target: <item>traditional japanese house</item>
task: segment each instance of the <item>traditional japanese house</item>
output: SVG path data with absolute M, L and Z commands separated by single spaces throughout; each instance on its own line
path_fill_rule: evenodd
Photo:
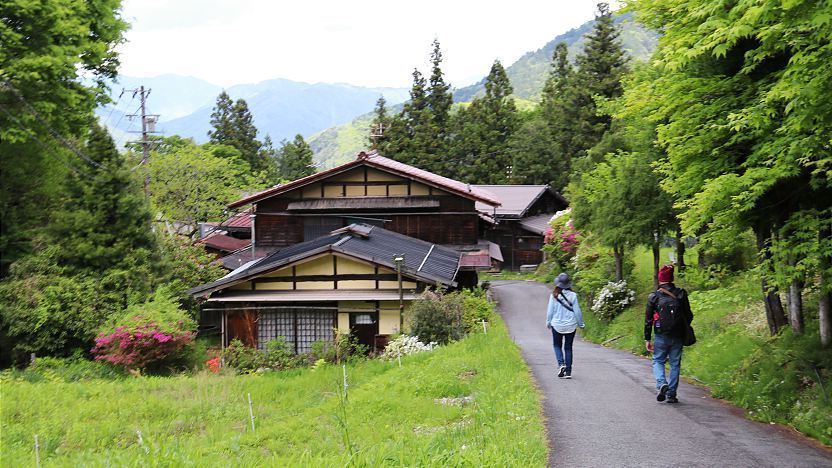
M 471 257 L 484 256 L 484 261 L 464 261 L 463 273 L 458 280 L 466 284 L 476 284 L 476 270 L 490 268 L 488 243 L 479 238 L 479 213 L 477 207 L 493 215 L 500 202 L 499 198 L 485 189 L 450 179 L 392 160 L 373 151 L 360 153 L 356 159 L 340 166 L 263 191 L 230 204 L 228 208 L 236 210 L 251 204 L 250 224 L 252 243 L 250 254 L 253 258 L 312 239 L 353 223 L 363 223 L 377 226 L 434 244 L 451 246 Z
M 237 338 L 249 345 L 263 349 L 268 341 L 282 335 L 296 352 L 308 352 L 315 341 L 331 341 L 334 337 L 334 330 L 352 335 L 372 349 L 384 347 L 389 336 L 402 330 L 402 310 L 427 287 L 455 287 L 461 254 L 457 251 L 367 224 L 352 224 L 309 240 L 287 247 L 248 263 L 220 280 L 191 289 L 188 293 L 203 302 L 203 320 L 215 323 L 220 330 L 223 344 Z
M 523 265 L 537 265 L 543 261 L 542 247 L 544 243 L 544 235 L 549 227 L 548 222 L 556 212 L 566 208 L 569 204 L 560 194 L 545 185 L 478 185 L 474 187 L 493 193 L 501 202 L 501 206 L 492 211 L 488 210 L 489 206 L 477 203 L 477 208 L 482 214 L 482 224 L 481 237 L 499 245 L 504 260 L 503 267 L 512 270 L 517 270 Z

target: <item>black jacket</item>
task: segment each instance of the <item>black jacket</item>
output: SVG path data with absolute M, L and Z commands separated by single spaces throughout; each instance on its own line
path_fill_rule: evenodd
M 660 284 L 659 288 L 667 290 L 676 296 L 682 307 L 686 324 L 690 324 L 693 319 L 693 314 L 690 307 L 687 291 L 681 288 L 677 288 L 673 283 Z M 652 292 L 648 298 L 645 313 L 644 336 L 645 341 L 650 341 L 652 336 L 654 311 L 656 312 L 657 294 L 663 294 L 658 292 Z M 686 329 L 681 322 L 671 330 L 663 333 L 668 334 L 675 337 L 684 338 Z

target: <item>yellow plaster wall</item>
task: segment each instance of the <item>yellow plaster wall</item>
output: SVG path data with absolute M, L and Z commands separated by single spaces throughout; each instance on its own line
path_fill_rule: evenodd
M 368 169 L 368 181 L 399 181 L 405 178 L 396 175 L 381 171 L 373 169 Z
M 367 192 L 368 196 L 386 196 L 387 192 L 386 186 L 368 186 L 367 188 Z
M 362 185 L 360 186 L 350 185 L 346 187 L 346 197 L 364 197 L 364 186 Z
M 292 282 L 270 282 L 268 283 L 256 283 L 255 286 L 256 290 L 292 290 Z
M 379 289 L 398 289 L 398 281 L 379 281 Z M 402 281 L 402 288 L 407 290 L 410 289 L 417 289 L 417 283 L 410 281 Z
M 400 326 L 399 313 L 398 309 L 399 305 L 397 301 L 381 301 L 380 304 L 379 323 L 379 334 L 386 335 L 396 334 L 400 332 Z M 405 309 L 407 307 L 408 302 L 405 302 Z
M 328 180 L 343 182 L 364 182 L 364 175 L 363 168 L 358 168 L 333 176 Z
M 334 286 L 333 282 L 329 281 L 314 281 L 310 282 L 297 282 L 297 290 L 333 290 Z
M 291 267 L 287 268 L 286 268 L 272 272 L 269 273 L 265 275 L 263 275 L 264 278 L 273 277 L 286 277 L 291 276 L 292 272 Z
M 339 198 L 343 197 L 342 192 L 343 194 L 343 186 L 326 185 L 324 188 L 324 198 Z
M 348 258 L 337 256 L 337 264 L 338 274 L 373 274 L 375 270 L 373 266 L 364 263 L 358 262 Z
M 425 196 L 429 195 L 429 187 L 423 184 L 413 182 L 411 185 L 411 195 L 416 196 Z
M 342 281 L 338 280 L 338 289 L 375 289 L 375 280 L 354 280 Z
M 389 192 L 390 196 L 406 196 L 407 194 L 407 190 L 408 190 L 406 185 L 392 185 L 390 186 L 389 187 Z
M 332 255 L 321 256 L 307 262 L 296 265 L 296 273 L 298 276 L 305 275 L 334 275 Z
M 349 313 L 340 313 L 340 311 L 337 315 L 337 329 L 340 334 L 349 334 L 350 330 L 349 325 Z
M 310 185 L 303 188 L 303 198 L 320 198 L 321 190 L 320 184 L 316 183 Z
M 231 286 L 229 289 L 234 290 L 251 290 L 251 283 L 249 282 L 242 282 L 244 283 L 239 283 Z

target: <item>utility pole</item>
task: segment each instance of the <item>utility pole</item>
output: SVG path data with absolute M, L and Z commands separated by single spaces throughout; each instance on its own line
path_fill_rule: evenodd
M 146 114 L 146 101 L 151 92 L 151 89 L 146 89 L 143 85 L 136 89 L 122 91 L 132 91 L 134 99 L 138 93 L 140 100 L 140 115 L 142 128 L 140 132 L 130 132 L 133 133 L 141 133 L 142 157 L 141 161 L 139 165 L 146 165 L 149 159 L 150 142 L 147 135 L 158 133 L 155 128 L 156 123 L 158 122 L 159 114 Z M 144 181 L 144 191 L 146 195 L 148 194 L 149 180 L 149 174 Z M 137 117 L 137 114 L 130 114 L 129 117 L 132 118 Z
M 372 127 L 370 136 L 372 140 L 372 149 L 377 149 L 377 140 L 383 136 L 384 130 L 388 128 L 388 126 L 386 126 L 382 123 L 378 123 Z

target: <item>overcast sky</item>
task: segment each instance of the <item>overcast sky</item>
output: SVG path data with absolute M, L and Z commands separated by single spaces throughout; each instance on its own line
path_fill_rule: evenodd
M 597 0 L 479 1 L 311 0 L 289 1 L 247 0 L 125 0 L 123 16 L 132 26 L 121 49 L 121 75 L 150 77 L 168 73 L 193 76 L 223 86 L 280 78 L 309 82 L 339 82 L 365 86 L 410 87 L 412 68 L 417 67 L 426 73 L 432 39 L 439 38 L 445 58 L 443 70 L 453 87 L 462 87 L 484 76 L 496 57 L 508 66 L 526 52 L 539 48 L 556 36 L 593 18 Z

